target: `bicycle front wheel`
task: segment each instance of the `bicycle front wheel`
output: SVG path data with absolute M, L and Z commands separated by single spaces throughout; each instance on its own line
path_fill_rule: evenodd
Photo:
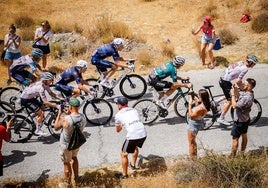
M 0 100 L 3 101 L 4 101 L 12 105 L 16 112 L 21 112 L 23 108 L 20 104 L 20 97 L 22 92 L 19 88 L 15 87 L 5 87 L 7 88 L 3 88 L 0 92 Z M 0 106 L 7 111 L 11 112 L 9 108 L 5 108 L 5 106 Z
M 127 98 L 132 99 L 137 99 L 143 96 L 145 93 L 147 89 L 147 85 L 146 82 L 143 77 L 140 76 L 135 74 L 130 74 L 132 75 L 126 75 L 121 81 L 119 87 L 121 94 Z
M 52 114 L 48 120 L 48 123 L 47 127 L 51 135 L 58 140 L 60 139 L 60 136 L 62 129 L 60 129 L 56 131 L 54 128 L 55 121 L 56 119 L 56 115 Z
M 110 103 L 104 99 L 100 98 L 94 98 L 96 99 L 88 100 L 84 106 L 83 111 L 83 112 L 85 115 L 88 122 L 96 126 L 103 125 L 107 124 L 112 119 L 113 113 L 113 109 Z
M 97 94 L 97 98 L 104 98 L 106 94 L 106 88 L 101 85 L 98 83 L 98 79 L 93 78 L 89 78 L 89 79 L 84 80 L 87 81 L 90 85 L 91 86 L 96 90 Z M 86 86 L 88 85 L 83 85 Z
M 139 114 L 142 119 L 143 124 L 148 125 L 152 123 L 157 119 L 159 115 L 158 106 L 154 103 L 152 99 L 140 99 L 142 100 L 138 100 L 133 106 L 133 108 L 137 110 Z
M 0 101 L 0 122 L 2 122 L 7 116 L 8 115 L 12 115 L 16 114 L 15 110 L 14 110 L 13 106 L 8 103 L 4 101 Z
M 187 111 L 188 106 L 188 102 L 186 98 L 186 97 L 179 96 L 175 101 L 174 106 L 174 110 L 177 116 L 182 117 L 180 118 L 185 118 L 185 115 Z
M 14 119 L 13 125 L 11 128 L 11 133 L 12 137 L 11 138 L 11 142 L 18 143 L 24 143 L 28 141 L 32 136 L 33 134 L 33 125 L 32 127 L 33 122 L 29 120 L 29 119 L 22 115 L 16 115 Z
M 255 99 L 254 98 L 253 104 L 251 108 L 250 115 L 250 125 L 252 125 L 256 123 L 260 118 L 262 114 L 262 108 L 260 103 Z M 235 109 L 231 108 L 231 116 L 233 120 L 234 117 L 234 110 Z

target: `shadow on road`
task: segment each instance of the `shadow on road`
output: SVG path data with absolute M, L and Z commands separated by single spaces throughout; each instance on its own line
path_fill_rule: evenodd
M 13 150 L 11 155 L 4 156 L 3 163 L 4 161 L 4 165 L 3 167 L 5 168 L 10 166 L 21 162 L 24 161 L 25 157 L 28 157 L 33 156 L 37 154 L 37 152 L 25 151 Z
M 268 120 L 268 117 L 260 117 L 259 121 L 257 122 L 253 125 L 251 126 L 259 127 L 268 126 L 268 122 L 267 124 Z

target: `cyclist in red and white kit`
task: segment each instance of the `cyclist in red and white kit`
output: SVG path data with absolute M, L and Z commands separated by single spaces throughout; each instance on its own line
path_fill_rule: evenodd
M 248 54 L 246 57 L 246 61 L 240 61 L 236 63 L 231 65 L 226 69 L 225 68 L 225 73 L 220 79 L 219 83 L 227 100 L 227 101 L 222 110 L 222 112 L 220 116 L 217 120 L 217 122 L 226 125 L 230 125 L 230 123 L 225 120 L 225 115 L 228 111 L 231 105 L 231 98 L 230 91 L 232 88 L 232 81 L 237 79 L 238 80 L 234 83 L 242 90 L 243 90 L 243 84 L 242 80 L 245 75 L 248 71 L 249 68 L 253 68 L 258 62 L 258 59 L 256 55 L 252 54 Z

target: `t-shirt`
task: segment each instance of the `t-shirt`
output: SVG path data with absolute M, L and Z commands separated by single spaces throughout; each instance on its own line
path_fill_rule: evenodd
M 250 117 L 249 114 L 251 110 L 251 107 L 253 103 L 254 99 L 254 93 L 252 92 L 241 92 L 237 102 L 236 105 L 236 107 L 234 113 L 234 121 L 242 122 L 246 122 L 248 121 Z
M 35 36 L 36 34 L 39 38 L 40 37 L 47 31 L 43 32 L 42 33 L 42 28 L 40 27 L 41 28 L 37 28 L 35 32 Z M 36 44 L 41 46 L 45 46 L 49 44 L 49 42 L 44 42 L 42 39 L 37 42 L 36 43 Z M 51 38 L 52 34 L 49 30 L 44 36 L 46 38 Z
M 231 81 L 238 78 L 240 80 L 242 80 L 245 75 L 248 71 L 248 67 L 241 61 L 240 61 L 236 63 L 231 65 L 227 68 L 225 69 L 225 73 L 223 77 L 222 76 L 223 80 L 227 81 Z
M 151 71 L 150 75 L 153 79 L 155 76 L 162 80 L 163 79 L 164 79 L 169 76 L 172 78 L 173 82 L 176 82 L 177 80 L 177 70 L 174 65 L 172 61 L 170 61 L 166 63 L 161 66 L 155 68 Z
M 35 82 L 26 87 L 23 91 L 21 95 L 21 98 L 26 99 L 32 99 L 36 97 L 40 97 L 42 100 L 43 101 L 47 101 L 47 100 L 46 96 L 45 91 L 51 92 L 51 90 L 49 86 L 43 86 L 43 85 L 42 81 L 39 81 Z
M 32 73 L 35 73 L 37 71 L 37 67 L 41 67 L 40 66 L 37 62 L 34 62 L 32 58 L 28 55 L 24 55 L 26 56 L 23 56 L 13 61 L 13 62 L 10 68 L 10 71 L 19 71 L 23 70 L 28 67 L 30 67 L 32 69 Z
M 75 66 L 73 67 L 72 67 L 66 70 L 62 73 L 61 73 L 56 82 L 57 83 L 61 84 L 66 85 L 71 82 L 76 81 L 77 84 L 80 84 L 82 79 L 82 75 L 83 74 L 79 73 L 78 68 L 79 67 Z
M 113 57 L 114 61 L 118 61 L 119 57 L 120 57 L 118 51 L 116 49 L 114 44 L 112 43 L 108 44 L 103 45 L 93 52 L 92 57 L 93 58 L 104 59 L 108 57 Z
M 115 125 L 118 126 L 121 124 L 124 126 L 127 132 L 126 138 L 129 140 L 133 140 L 143 138 L 147 136 L 147 133 L 145 128 L 141 120 L 137 111 L 133 108 L 129 107 L 126 107 L 122 109 L 115 115 Z
M 7 51 L 13 53 L 19 53 L 20 51 L 20 50 L 18 47 L 17 49 L 13 41 L 13 40 L 10 40 L 7 45 L 8 45 Z M 18 42 L 19 38 L 19 36 L 15 35 L 17 36 L 11 36 L 14 40 L 15 39 L 15 42 Z M 9 37 L 10 39 L 10 34 L 6 34 L 5 36 L 5 40 L 8 41 Z

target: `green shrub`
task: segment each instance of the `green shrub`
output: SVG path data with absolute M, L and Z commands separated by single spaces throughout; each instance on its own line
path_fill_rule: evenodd
M 257 33 L 263 33 L 268 31 L 268 14 L 263 13 L 263 14 L 258 15 L 254 20 L 253 18 L 252 25 L 252 30 L 256 32 Z
M 235 43 L 236 40 L 238 40 L 238 37 L 233 33 L 229 30 L 227 29 L 221 29 L 219 32 L 219 34 L 221 41 L 222 44 L 230 45 Z
M 71 44 L 69 45 L 70 55 L 71 53 L 73 57 L 77 57 L 81 55 L 82 55 L 87 52 L 87 46 L 85 44 L 81 43 L 73 43 L 75 44 Z

